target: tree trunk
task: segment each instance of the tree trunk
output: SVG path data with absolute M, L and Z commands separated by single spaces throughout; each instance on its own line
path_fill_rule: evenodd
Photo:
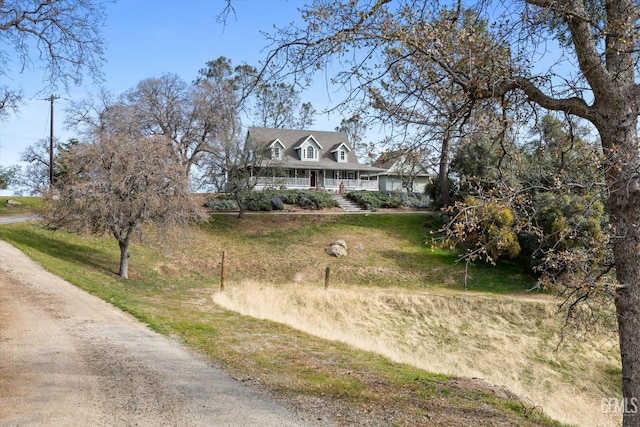
M 611 136 L 602 136 L 605 153 L 610 166 L 607 178 L 610 193 L 608 202 L 612 229 L 613 252 L 617 279 L 619 286 L 615 299 L 622 366 L 622 386 L 624 409 L 623 426 L 640 426 L 640 175 L 640 155 L 635 124 L 630 127 L 629 135 L 617 139 L 618 142 L 627 139 L 618 145 L 612 145 L 612 141 L 606 141 Z M 609 135 L 616 133 L 612 131 Z
M 123 240 L 119 240 L 120 254 L 120 258 L 119 275 L 124 279 L 128 279 L 128 263 L 130 255 L 129 249 L 129 238 Z
M 237 204 L 239 208 L 239 210 L 237 218 L 241 218 L 240 219 L 244 218 L 245 214 L 246 207 L 245 206 L 245 202 L 242 197 L 240 193 L 241 192 L 236 192 L 234 196 Z
M 443 207 L 447 207 L 451 205 L 450 196 L 450 192 L 448 176 L 449 159 L 450 143 L 450 138 L 447 131 L 443 138 L 442 142 L 439 166 L 439 184 L 441 200 Z
M 640 194 L 640 183 L 635 178 L 635 191 L 629 193 L 625 190 L 619 191 L 610 197 L 615 200 L 611 205 L 612 223 L 615 227 L 614 255 L 617 279 L 620 286 L 616 299 L 616 306 L 620 348 L 622 364 L 622 384 L 625 409 L 623 426 L 640 426 Z

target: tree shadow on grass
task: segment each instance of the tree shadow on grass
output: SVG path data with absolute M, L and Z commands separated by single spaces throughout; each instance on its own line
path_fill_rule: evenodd
M 76 265 L 95 269 L 110 273 L 115 273 L 113 269 L 114 255 L 104 249 L 76 242 L 69 241 L 66 233 L 49 230 L 37 225 L 28 226 L 0 227 L 0 237 L 13 245 L 26 252 L 39 252 L 46 256 Z

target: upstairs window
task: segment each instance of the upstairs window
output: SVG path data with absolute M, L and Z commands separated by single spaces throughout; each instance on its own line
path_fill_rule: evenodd
M 281 159 L 281 150 L 279 146 L 274 146 L 272 150 L 272 158 L 275 159 Z
M 313 147 L 312 146 L 308 146 L 306 150 L 306 158 L 309 159 L 314 159 L 315 157 L 315 151 Z
M 344 150 L 340 150 L 339 154 L 339 158 L 341 162 L 345 162 L 346 160 L 346 152 Z

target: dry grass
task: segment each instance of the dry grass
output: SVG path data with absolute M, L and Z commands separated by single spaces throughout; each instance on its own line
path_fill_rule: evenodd
M 619 425 L 619 417 L 602 413 L 600 403 L 602 397 L 617 396 L 618 390 L 606 374 L 619 365 L 614 336 L 600 335 L 587 342 L 570 342 L 556 351 L 561 318 L 556 313 L 557 303 L 547 298 L 518 299 L 447 291 L 419 292 L 397 289 L 355 288 L 324 289 L 295 283 L 276 287 L 243 281 L 214 296 L 215 302 L 228 309 L 257 318 L 273 320 L 326 339 L 343 342 L 431 372 L 481 378 L 514 392 L 533 406 L 540 406 L 551 417 L 565 423 L 589 426 Z
M 355 421 L 359 405 L 367 405 L 373 425 L 384 418 L 392 405 L 398 418 L 389 425 L 413 425 L 425 414 L 448 417 L 448 425 L 469 425 L 467 417 L 487 408 L 470 390 L 492 393 L 496 390 L 470 381 L 446 379 L 425 387 L 415 374 L 400 386 L 378 371 L 380 362 L 362 363 L 363 355 L 353 350 L 353 346 L 431 372 L 483 379 L 518 394 L 530 409 L 539 404 L 554 419 L 579 425 L 617 425 L 620 421 L 600 412 L 600 398 L 619 396 L 620 366 L 615 335 L 589 335 L 589 342 L 570 342 L 555 352 L 563 314 L 556 313 L 557 302 L 549 296 L 523 292 L 532 282 L 516 270 L 483 268 L 471 269 L 470 289 L 492 290 L 500 293 L 464 292 L 464 267 L 425 245 L 429 235 L 420 216 L 249 215 L 244 221 L 224 215 L 215 216 L 209 226 L 176 236 L 149 233 L 148 244 L 162 241 L 162 247 L 136 247 L 131 262 L 131 280 L 123 284 L 111 273 L 117 266 L 117 248 L 112 240 L 83 238 L 23 226 L 3 227 L 3 237 L 17 243 L 52 269 L 131 312 L 163 332 L 176 335 L 219 360 L 300 401 L 319 402 L 318 407 L 327 408 L 327 395 L 342 408 L 338 419 Z M 345 239 L 350 247 L 347 259 L 329 258 L 323 250 L 333 239 Z M 217 293 L 221 251 L 228 252 L 226 292 Z M 482 419 L 486 425 L 502 419 L 502 425 L 533 425 L 520 416 L 516 422 L 503 412 Z M 269 319 L 331 341 L 324 341 L 271 322 L 257 322 L 254 318 Z M 331 287 L 323 290 L 323 272 L 328 264 L 332 269 Z M 425 389 L 436 387 L 436 397 L 424 397 Z M 341 375 L 348 368 L 350 376 Z M 355 352 L 360 361 L 354 364 Z
M 276 321 L 321 338 L 342 342 L 430 372 L 484 379 L 495 385 L 504 387 L 555 419 L 566 423 L 589 426 L 619 425 L 619 414 L 604 414 L 600 408 L 601 399 L 619 395 L 619 362 L 616 336 L 611 333 L 588 337 L 589 341 L 571 341 L 558 348 L 563 317 L 557 310 L 559 301 L 550 296 L 522 292 L 531 285 L 520 274 L 481 268 L 471 271 L 472 277 L 485 282 L 506 278 L 514 283 L 525 282 L 520 287 L 512 284 L 513 293 L 500 295 L 463 291 L 464 267 L 431 260 L 426 242 L 429 235 L 427 229 L 407 236 L 400 224 L 401 218 L 368 222 L 360 227 L 357 223 L 344 227 L 344 220 L 334 216 L 311 215 L 294 217 L 283 215 L 262 215 L 241 220 L 223 216 L 214 217 L 210 234 L 190 235 L 187 250 L 180 244 L 172 244 L 169 265 L 158 265 L 166 273 L 180 275 L 219 270 L 221 251 L 227 252 L 227 286 L 225 292 L 215 294 L 214 301 L 223 307 L 249 316 Z M 349 257 L 342 259 L 329 258 L 323 251 L 331 241 L 339 238 L 348 241 Z M 331 266 L 331 288 L 323 290 L 324 267 Z

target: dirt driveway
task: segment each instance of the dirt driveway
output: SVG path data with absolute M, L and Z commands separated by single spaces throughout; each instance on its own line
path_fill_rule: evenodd
M 202 358 L 191 353 L 176 343 L 150 330 L 135 319 L 101 300 L 48 273 L 15 248 L 0 239 L 0 426 L 279 426 L 316 425 L 308 419 L 291 413 L 214 368 Z

